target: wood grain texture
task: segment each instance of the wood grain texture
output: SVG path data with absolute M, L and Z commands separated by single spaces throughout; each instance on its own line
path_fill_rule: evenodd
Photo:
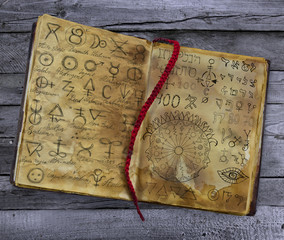
M 141 222 L 135 210 L 60 210 L 54 211 L 50 210 L 30 211 L 0 211 L 0 231 L 4 239 L 69 239 L 172 239 L 245 239 L 278 240 L 283 239 L 283 224 L 284 212 L 282 208 L 261 206 L 254 217 L 241 217 L 194 210 L 182 209 L 162 209 L 142 210 L 147 221 Z
M 20 106 L 0 106 L 0 138 L 7 138 L 16 137 L 18 128 L 18 122 L 19 116 Z
M 282 140 L 283 140 L 284 136 L 284 109 L 283 104 L 268 104 L 267 106 L 266 104 L 265 122 L 264 133 L 270 135 L 274 135 L 277 139 Z
M 0 105 L 19 105 L 21 104 L 23 89 L 25 77 L 25 74 L 0 74 Z
M 64 193 L 30 189 L 26 189 L 13 186 L 10 184 L 8 176 L 0 176 L 0 209 L 5 210 L 28 209 L 32 210 L 39 209 L 116 209 L 123 208 L 121 209 L 136 208 L 131 201 L 118 200 L 88 196 L 82 196 L 74 194 L 68 194 Z M 284 207 L 284 193 L 281 189 L 284 184 L 284 179 L 260 178 L 258 198 L 257 206 L 273 206 Z M 177 207 L 146 203 L 139 203 L 139 206 L 144 209 L 149 208 L 156 208 L 160 209 L 163 208 L 167 209 L 171 208 L 178 209 Z
M 0 105 L 20 105 L 22 97 L 25 74 L 0 74 Z M 267 103 L 284 103 L 284 71 L 271 71 L 269 75 L 269 80 L 267 98 Z
M 284 72 L 280 71 L 271 71 L 269 75 L 269 82 L 267 92 L 267 103 L 284 103 L 284 93 L 283 95 L 284 89 Z
M 260 175 L 263 177 L 283 177 L 284 175 L 284 163 L 283 159 L 284 153 L 284 139 L 281 135 L 273 136 L 264 135 L 263 140 L 262 150 L 261 167 Z
M 14 1 L 3 1 L 0 5 L 1 23 L 0 31 L 4 32 L 29 31 L 32 23 L 36 20 L 38 16 L 46 13 L 58 17 L 92 26 L 101 27 L 112 30 L 127 31 L 169 30 L 175 29 L 198 30 L 228 30 L 232 31 L 239 30 L 284 31 L 284 19 L 283 12 L 284 2 L 280 0 L 265 1 L 243 0 L 239 1 L 229 0 L 197 0 L 189 1 L 185 0 L 173 1 L 164 1 L 166 0 L 154 1 L 149 0 L 141 1 L 137 0 L 107 1 L 94 1 L 90 0 L 78 1 L 70 1 L 66 0 L 60 1 L 36 1 L 32 2 L 28 0 Z
M 218 32 L 204 31 L 156 31 L 154 32 L 121 32 L 121 33 L 152 40 L 158 37 L 163 37 L 178 40 L 182 46 L 231 53 L 265 58 L 271 61 L 270 70 L 284 71 L 284 32 L 226 32 L 222 31 Z M 15 34 L 2 33 L 0 36 L 0 73 L 22 73 L 26 72 L 26 67 L 30 37 L 30 33 L 13 33 Z
M 15 139 L 13 138 L 0 138 L 0 175 L 3 174 L 10 174 L 11 170 L 12 164 L 15 158 L 15 149 L 16 151 Z

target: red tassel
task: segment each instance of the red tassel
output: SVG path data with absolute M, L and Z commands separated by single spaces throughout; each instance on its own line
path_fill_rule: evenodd
M 171 57 L 160 79 L 153 90 L 150 96 L 145 103 L 142 108 L 132 131 L 131 136 L 125 167 L 125 173 L 128 186 L 131 193 L 134 204 L 141 219 L 143 221 L 145 220 L 140 210 L 138 205 L 138 201 L 136 195 L 135 190 L 129 176 L 129 169 L 131 160 L 131 156 L 133 152 L 133 148 L 137 134 L 144 119 L 148 110 L 159 93 L 175 64 L 178 58 L 180 47 L 179 43 L 176 41 L 163 38 L 158 38 L 152 41 L 154 42 L 163 41 L 174 45 L 174 49 Z

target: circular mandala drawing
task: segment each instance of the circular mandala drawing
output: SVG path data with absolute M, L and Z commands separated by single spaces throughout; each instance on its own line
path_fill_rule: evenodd
M 143 138 L 150 136 L 150 145 L 146 151 L 147 159 L 153 163 L 153 171 L 157 173 L 163 179 L 174 182 L 185 182 L 197 177 L 202 169 L 205 169 L 210 161 L 209 156 L 210 148 L 210 143 L 214 142 L 216 146 L 218 141 L 213 138 L 212 129 L 208 126 L 207 122 L 202 122 L 200 118 L 196 115 L 185 114 L 177 112 L 176 114 L 166 114 L 159 119 L 155 119 L 152 125 L 147 128 L 147 131 Z

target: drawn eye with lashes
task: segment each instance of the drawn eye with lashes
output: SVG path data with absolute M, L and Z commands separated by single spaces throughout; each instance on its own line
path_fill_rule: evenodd
M 235 184 L 236 184 L 240 183 L 244 181 L 248 178 L 240 169 L 234 167 L 230 167 L 222 170 L 217 170 L 217 172 L 222 180 L 228 183 Z

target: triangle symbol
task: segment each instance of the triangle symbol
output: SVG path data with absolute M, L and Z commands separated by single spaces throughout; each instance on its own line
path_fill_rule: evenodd
M 43 147 L 42 147 L 41 143 L 35 142 L 33 142 L 27 141 L 26 144 L 29 155 L 29 156 L 33 155 L 33 153 L 37 151 L 37 152 L 41 151 Z M 39 157 L 39 153 L 37 153 L 38 155 Z
M 90 78 L 86 84 L 85 83 L 84 89 L 94 91 L 95 89 L 94 84 L 92 78 Z
M 225 76 L 226 75 L 220 74 L 221 79 L 224 80 Z
M 163 117 L 165 116 L 161 116 L 161 124 L 164 124 L 166 121 L 167 120 Z
M 63 115 L 64 117 L 63 112 L 59 104 L 56 104 L 54 108 L 49 112 L 49 115 L 57 116 L 62 117 Z
M 162 188 L 160 188 L 160 189 L 157 193 L 158 196 L 162 196 L 167 197 L 168 195 L 165 187 L 164 184 Z
M 184 193 L 180 196 L 181 198 L 186 199 L 196 200 L 196 197 L 192 189 L 190 188 L 188 189 L 186 189 Z

